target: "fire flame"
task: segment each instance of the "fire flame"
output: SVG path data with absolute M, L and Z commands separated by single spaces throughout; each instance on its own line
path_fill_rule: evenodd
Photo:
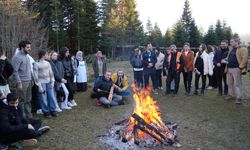
M 168 139 L 174 139 L 174 136 L 168 128 L 163 122 L 160 115 L 161 115 L 159 108 L 153 98 L 150 94 L 151 92 L 151 88 L 140 89 L 133 84 L 131 85 L 134 95 L 133 93 L 133 98 L 135 102 L 133 113 L 135 113 L 139 116 L 148 124 L 155 127 Z M 133 131 L 134 126 L 138 123 L 137 122 L 133 117 L 130 117 L 130 122 L 128 127 L 126 133 L 132 133 Z M 147 134 L 139 130 L 138 135 L 141 141 L 142 140 L 147 137 L 149 137 Z M 135 136 L 131 135 L 130 139 L 134 140 L 134 137 Z

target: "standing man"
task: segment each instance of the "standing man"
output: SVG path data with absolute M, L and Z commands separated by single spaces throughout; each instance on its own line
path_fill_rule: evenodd
M 162 86 L 162 79 L 163 65 L 165 57 L 165 56 L 160 50 L 160 48 L 156 48 L 155 52 L 157 57 L 157 61 L 155 65 L 156 71 L 156 78 L 157 88 L 159 89 L 163 89 Z
M 182 54 L 184 61 L 183 75 L 185 90 L 185 95 L 190 95 L 192 82 L 192 77 L 194 66 L 194 52 L 190 50 L 190 44 L 186 42 L 183 47 Z
M 166 88 L 165 95 L 166 95 L 170 94 L 171 82 L 173 79 L 175 83 L 174 95 L 176 95 L 178 91 L 179 88 L 180 74 L 183 67 L 183 59 L 182 54 L 181 52 L 177 52 L 176 48 L 176 44 L 175 46 L 174 44 L 170 46 L 170 53 L 168 57 L 167 63 L 168 73 L 166 84 Z
M 226 68 L 227 74 L 227 79 L 229 94 L 225 99 L 227 100 L 231 98 L 233 95 L 234 90 L 236 95 L 236 99 L 235 103 L 237 104 L 241 104 L 243 92 L 242 83 L 242 74 L 246 74 L 247 69 L 248 57 L 248 52 L 246 48 L 240 47 L 240 40 L 237 38 L 233 38 L 232 40 L 231 38 L 230 44 L 232 47 L 233 48 L 229 50 L 228 59 L 227 70 Z
M 227 56 L 229 51 L 228 44 L 228 40 L 222 40 L 220 44 L 220 48 L 215 51 L 215 55 L 213 61 L 215 67 L 216 73 L 217 82 L 218 90 L 218 95 L 222 96 L 223 94 L 226 95 L 228 94 L 228 90 L 227 79 L 225 71 L 226 63 L 225 59 Z M 224 92 L 223 92 L 222 88 L 223 90 L 222 84 L 222 80 L 224 84 Z
M 153 90 L 154 94 L 158 94 L 157 89 L 156 78 L 155 80 L 156 76 L 156 72 L 155 65 L 157 61 L 157 59 L 156 55 L 152 50 L 152 45 L 151 43 L 147 43 L 145 47 L 145 50 L 142 55 L 143 59 L 142 61 L 143 65 L 143 69 L 144 77 L 145 87 L 148 87 L 149 85 L 149 78 L 150 76 L 153 84 Z
M 18 93 L 20 98 L 20 105 L 23 110 L 23 116 L 26 118 L 32 118 L 31 109 L 31 103 L 32 91 L 31 93 L 32 86 L 31 79 L 32 81 L 31 74 L 31 69 L 30 60 L 28 55 L 31 50 L 31 43 L 28 41 L 21 41 L 19 44 L 20 50 L 12 59 L 12 65 L 14 69 L 14 77 L 16 81 Z
M 99 49 L 96 54 L 96 56 L 94 60 L 93 59 L 93 63 L 92 65 L 94 72 L 95 82 L 96 84 L 97 80 L 102 79 L 102 78 L 104 75 L 104 74 L 107 70 L 107 65 L 105 60 L 103 56 L 101 51 Z

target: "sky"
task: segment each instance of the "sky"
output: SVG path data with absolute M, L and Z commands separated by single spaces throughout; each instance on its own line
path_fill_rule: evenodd
M 222 20 L 226 20 L 227 25 L 230 25 L 233 31 L 239 33 L 240 35 L 250 33 L 250 0 L 189 0 L 193 18 L 194 18 L 198 27 L 202 27 L 205 33 L 210 25 L 215 25 L 218 19 Z M 137 5 L 137 10 L 139 13 L 139 18 L 143 23 L 145 28 L 147 21 L 149 17 L 153 25 L 157 22 L 164 35 L 168 27 L 171 28 L 173 24 L 175 24 L 182 14 L 185 0 L 135 0 Z

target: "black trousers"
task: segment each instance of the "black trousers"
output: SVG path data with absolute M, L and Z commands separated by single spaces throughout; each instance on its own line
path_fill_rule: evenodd
M 79 92 L 83 92 L 87 91 L 87 82 L 83 82 L 85 83 L 76 83 L 78 93 Z
M 202 86 L 201 91 L 205 92 L 204 91 L 206 86 L 206 77 L 208 76 L 204 75 L 199 74 L 201 75 L 196 74 L 195 77 L 195 90 L 197 91 L 199 88 L 199 80 L 201 76 L 202 80 Z
M 224 73 L 224 68 L 219 68 L 217 67 L 216 71 L 217 83 L 218 89 L 218 93 L 222 95 L 223 93 L 222 80 L 224 84 L 224 95 L 227 95 L 228 94 L 228 90 L 227 79 L 226 73 Z
M 191 91 L 192 80 L 192 76 L 193 72 L 191 71 L 187 72 L 183 72 L 183 78 L 185 90 L 187 93 L 190 93 Z
M 134 71 L 134 78 L 136 85 L 136 86 L 141 87 L 143 86 L 143 71 Z
M 9 144 L 17 142 L 21 140 L 25 140 L 35 138 L 41 135 L 41 134 L 42 133 L 38 132 L 38 130 L 41 126 L 41 120 L 37 119 L 29 119 L 30 123 L 35 129 L 36 130 L 28 129 L 24 129 L 20 131 L 9 133 L 8 135 L 4 135 L 3 138 L 1 135 L 0 142 L 0 143 L 8 145 Z
M 168 74 L 166 81 L 166 94 L 169 94 L 171 89 L 171 83 L 173 79 L 175 83 L 174 95 L 175 94 L 177 94 L 179 89 L 180 75 L 180 73 L 175 71 L 169 71 Z
M 159 69 L 157 70 L 156 71 L 156 81 L 157 87 L 162 87 L 162 70 L 164 69 Z
M 70 101 L 74 99 L 75 87 L 74 82 L 73 84 L 74 77 L 70 77 L 72 78 L 66 78 L 67 82 L 66 84 L 65 84 L 69 92 L 68 100 Z
M 35 83 L 32 87 L 32 98 L 31 102 L 32 108 L 32 112 L 36 112 L 36 110 L 41 109 L 40 103 L 39 102 L 38 91 L 38 87 Z
M 147 68 L 146 72 L 144 68 L 144 77 L 145 87 L 148 87 L 149 85 L 149 78 L 151 78 L 153 84 L 153 88 L 156 89 L 157 88 L 156 79 L 155 80 L 156 76 L 156 70 L 154 68 L 150 68 L 149 71 Z

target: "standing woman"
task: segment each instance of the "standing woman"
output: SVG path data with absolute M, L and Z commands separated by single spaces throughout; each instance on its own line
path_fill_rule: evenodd
M 199 50 L 196 54 L 196 56 L 194 60 L 194 64 L 195 80 L 195 90 L 194 95 L 198 95 L 199 82 L 200 76 L 202 79 L 202 86 L 200 94 L 204 94 L 204 92 L 206 85 L 206 77 L 208 74 L 211 75 L 213 74 L 213 72 L 209 57 L 209 56 L 206 51 L 207 48 L 205 44 L 201 44 L 199 48 Z
M 49 61 L 51 65 L 54 75 L 55 79 L 55 84 L 54 88 L 57 94 L 58 95 L 62 94 L 63 96 L 63 100 L 61 104 L 61 108 L 67 110 L 71 109 L 72 108 L 68 106 L 68 100 L 69 92 L 65 84 L 67 83 L 67 80 L 64 79 L 64 68 L 61 62 L 62 61 L 58 61 L 58 56 L 57 52 L 53 51 L 50 54 L 50 61 Z
M 82 51 L 78 51 L 76 54 L 76 63 L 77 69 L 76 67 L 77 71 L 76 80 L 77 87 L 77 91 L 80 91 L 85 92 L 87 89 L 87 65 L 83 58 L 83 53 Z
M 94 60 L 93 61 L 92 68 L 93 66 L 95 80 L 94 82 L 94 86 L 96 82 L 104 76 L 104 74 L 107 70 L 107 65 L 105 60 L 103 56 L 101 51 L 99 49 L 96 54 L 96 56 Z
M 69 92 L 68 102 L 68 106 L 70 107 L 77 106 L 77 105 L 74 99 L 74 72 L 75 72 L 72 60 L 70 56 L 69 49 L 67 47 L 63 47 L 60 52 L 60 59 L 63 65 L 65 73 L 64 74 L 64 79 L 68 80 L 67 81 L 66 86 Z
M 214 56 L 214 51 L 212 46 L 210 45 L 208 45 L 207 48 L 207 52 L 209 56 L 209 61 L 210 59 L 209 63 L 210 61 L 210 65 L 214 71 L 214 66 L 213 62 Z M 214 85 L 215 81 L 214 80 L 213 73 L 212 75 L 208 75 L 209 83 L 207 89 L 209 90 L 213 89 L 214 86 L 215 88 L 215 83 Z
M 34 63 L 33 70 L 35 84 L 38 86 L 39 98 L 40 103 L 44 116 L 47 117 L 51 116 L 55 117 L 57 116 L 55 110 L 56 112 L 56 97 L 54 91 L 54 83 L 55 81 L 53 72 L 49 62 L 45 60 L 48 58 L 48 54 L 46 51 L 42 50 L 38 53 L 39 60 L 38 61 Z

